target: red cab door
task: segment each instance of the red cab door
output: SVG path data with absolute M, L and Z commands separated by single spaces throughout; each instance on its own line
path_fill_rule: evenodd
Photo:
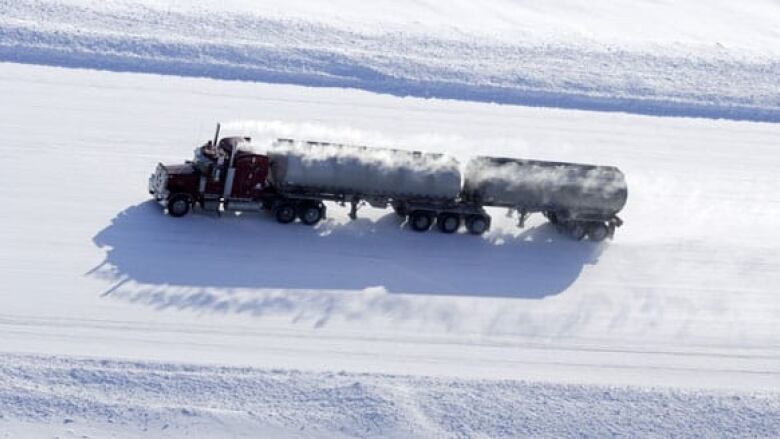
M 235 172 L 231 194 L 231 198 L 253 198 L 256 192 L 263 191 L 268 171 L 268 157 L 254 154 L 242 154 L 234 160 Z

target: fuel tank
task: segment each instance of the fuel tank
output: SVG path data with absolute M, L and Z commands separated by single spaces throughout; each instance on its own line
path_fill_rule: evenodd
M 464 199 L 487 205 L 511 207 L 530 211 L 564 211 L 574 213 L 585 213 L 609 216 L 617 214 L 625 205 L 627 200 L 627 187 L 623 173 L 617 167 L 506 158 L 476 157 L 466 165 L 463 195 Z
M 457 199 L 461 190 L 461 173 L 458 161 L 447 155 L 391 149 L 280 139 L 274 143 L 268 152 L 271 162 L 272 182 L 282 190 L 302 190 L 388 198 L 425 199 Z

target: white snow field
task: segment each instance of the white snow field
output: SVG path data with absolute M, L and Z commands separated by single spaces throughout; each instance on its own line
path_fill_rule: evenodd
M 0 152 L 6 184 L 0 216 L 0 438 L 33 437 L 691 437 L 780 437 L 780 192 L 780 86 L 780 5 L 776 2 L 587 2 L 494 2 L 340 1 L 327 3 L 251 1 L 0 1 Z M 146 194 L 147 178 L 158 162 L 181 162 L 212 135 L 216 121 L 225 122 L 225 133 L 249 133 L 258 145 L 271 134 L 450 153 L 463 161 L 476 154 L 616 165 L 626 174 L 630 195 L 614 240 L 600 244 L 570 241 L 537 217 L 520 230 L 501 210 L 493 209 L 493 229 L 484 236 L 413 233 L 390 211 L 366 208 L 351 222 L 345 208 L 329 204 L 328 219 L 315 227 L 279 224 L 264 214 L 167 216 Z
M 335 372 L 308 372 L 102 360 L 81 360 L 16 355 L 3 357 L 13 365 L 0 365 L 0 394 L 5 416 L 25 420 L 0 423 L 6 430 L 0 437 L 16 437 L 20 433 L 43 437 L 104 437 L 117 434 L 123 437 L 377 437 L 535 437 L 674 436 L 678 437 L 777 436 L 779 404 L 776 398 L 763 395 L 744 396 L 695 391 L 633 389 L 533 383 L 502 380 L 474 380 Z
M 645 114 L 719 117 L 780 122 L 780 4 L 773 0 L 730 1 L 690 0 L 683 2 L 636 0 L 631 2 L 558 0 L 553 2 L 494 0 L 488 2 L 411 0 L 339 1 L 217 0 L 173 1 L 151 0 L 0 0 L 0 60 L 39 64 L 321 86 L 343 86 L 396 95 L 449 98 L 552 107 L 621 111 Z

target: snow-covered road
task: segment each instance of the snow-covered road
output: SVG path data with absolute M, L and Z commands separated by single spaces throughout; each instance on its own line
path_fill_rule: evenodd
M 58 69 L 2 64 L 0 92 L 12 104 L 0 106 L 7 191 L 0 234 L 3 243 L 0 284 L 4 350 L 294 368 L 653 385 L 765 389 L 779 385 L 780 336 L 775 328 L 780 311 L 776 220 L 780 204 L 775 188 L 780 127 L 773 124 L 647 117 L 376 96 L 364 92 Z M 360 138 L 385 138 L 403 145 L 465 156 L 478 153 L 616 164 L 629 178 L 630 197 L 616 240 L 601 246 L 562 240 L 538 220 L 523 232 L 496 211 L 494 230 L 484 238 L 408 233 L 390 214 L 368 210 L 362 219 L 349 223 L 344 211 L 333 205 L 331 219 L 317 228 L 284 227 L 256 215 L 215 218 L 200 214 L 174 221 L 146 200 L 145 179 L 158 160 L 175 161 L 187 158 L 196 144 L 210 136 L 213 122 L 230 118 L 282 120 L 288 123 L 316 122 Z
M 6 372 L 22 361 L 33 361 L 35 370 L 47 370 L 50 361 L 63 361 L 76 370 L 84 365 L 69 357 L 113 358 L 181 364 L 257 367 L 261 375 L 274 368 L 303 370 L 310 374 L 344 371 L 349 375 L 368 373 L 360 383 L 391 382 L 431 389 L 431 375 L 445 380 L 442 389 L 476 386 L 471 380 L 528 380 L 542 383 L 539 392 L 565 392 L 552 383 L 569 383 L 599 393 L 597 385 L 620 386 L 621 396 L 642 398 L 639 387 L 675 387 L 681 398 L 699 398 L 697 389 L 740 395 L 780 390 L 780 317 L 777 177 L 779 124 L 638 116 L 380 96 L 368 92 L 0 64 L 0 127 L 6 186 L 0 229 L 0 351 L 44 356 L 0 355 Z M 330 206 L 331 219 L 316 228 L 280 225 L 261 215 L 167 217 L 146 197 L 146 178 L 157 162 L 186 160 L 194 146 L 212 135 L 214 121 L 234 119 L 280 120 L 279 126 L 468 156 L 482 154 L 615 164 L 628 175 L 630 198 L 615 240 L 602 245 L 564 240 L 537 219 L 523 232 L 496 210 L 493 230 L 484 237 L 410 233 L 389 213 L 368 209 L 350 223 L 343 208 Z M 742 399 L 764 423 L 777 411 L 777 396 L 761 396 L 761 407 Z M 438 424 L 426 431 L 428 418 L 403 415 L 413 431 L 454 433 Z M 0 407 L 7 414 L 21 393 L 5 390 Z M 752 432 L 773 435 L 778 425 L 763 423 Z M 676 395 L 647 399 L 655 411 Z M 500 399 L 523 393 L 526 385 L 515 383 Z M 6 381 L 25 388 L 23 377 L 5 375 Z M 498 435 L 483 425 L 465 433 Z M 335 431 L 333 425 L 319 423 L 319 434 Z M 742 404 L 723 416 L 733 421 Z M 384 380 L 385 374 L 419 376 Z M 388 434 L 393 425 L 366 434 Z M 574 427 L 563 418 L 556 428 Z M 506 434 L 534 433 L 511 428 Z

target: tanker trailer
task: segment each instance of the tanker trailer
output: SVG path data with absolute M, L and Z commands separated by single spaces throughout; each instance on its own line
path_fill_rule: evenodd
M 464 201 L 485 206 L 494 206 L 510 208 L 519 211 L 521 224 L 530 213 L 543 212 L 549 221 L 578 240 L 588 236 L 591 240 L 600 241 L 613 234 L 615 228 L 623 224 L 617 214 L 625 205 L 627 198 L 627 186 L 622 172 L 615 167 L 506 158 L 476 157 L 467 164 L 462 197 Z
M 278 139 L 268 151 L 271 182 L 278 192 L 288 199 L 308 198 L 321 201 L 328 200 L 351 204 L 350 217 L 355 217 L 359 205 L 365 202 L 375 207 L 385 208 L 389 204 L 400 214 L 420 211 L 433 216 L 438 211 L 456 206 L 461 189 L 461 173 L 458 161 L 447 155 L 392 149 L 286 139 Z M 429 217 L 427 228 L 434 219 Z

